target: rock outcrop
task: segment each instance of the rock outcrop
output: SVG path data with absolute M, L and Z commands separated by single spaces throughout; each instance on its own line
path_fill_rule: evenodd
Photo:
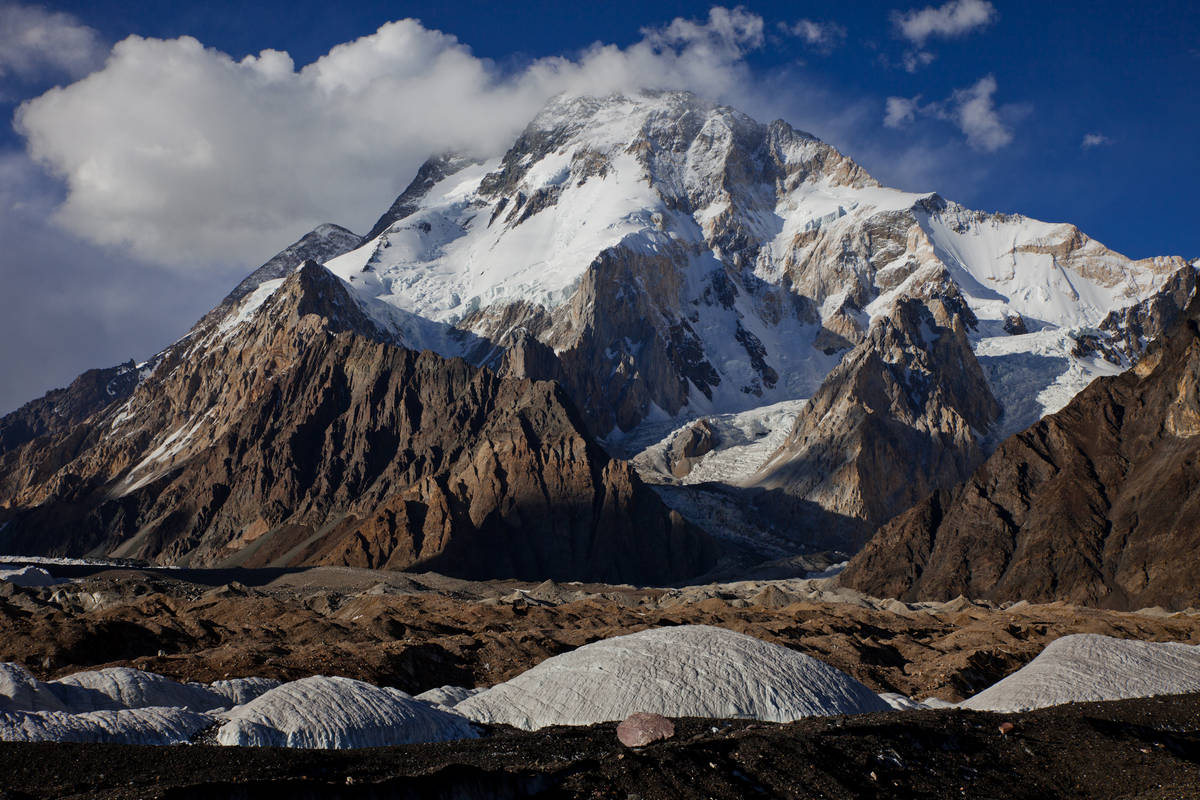
M 800 514 L 794 525 L 813 528 L 809 536 L 819 541 L 860 545 L 878 525 L 914 504 L 935 488 L 951 486 L 966 477 L 985 457 L 980 440 L 1001 411 L 972 352 L 966 331 L 976 320 L 944 272 L 934 270 L 919 277 L 926 296 L 900 299 L 887 315 L 876 320 L 863 342 L 844 357 L 801 413 L 791 434 L 749 483 L 809 501 L 827 513 L 807 518 Z
M 1200 545 L 1200 355 L 1200 301 L 1193 297 L 1181 319 L 1167 335 L 1152 343 L 1136 367 L 1114 377 L 1097 379 L 1062 410 L 1007 440 L 963 485 L 938 491 L 882 528 L 842 575 L 843 584 L 873 595 L 912 599 L 948 599 L 958 595 L 991 600 L 1063 601 L 1122 609 L 1162 606 L 1174 609 L 1200 605 L 1200 584 L 1195 580 L 1194 555 Z
M 79 376 L 66 388 L 53 390 L 0 419 L 0 454 L 10 451 L 38 437 L 65 432 L 105 407 L 127 398 L 138 384 L 139 370 L 133 361 L 124 364 L 109 368 L 88 370 Z
M 0 457 L 0 546 L 8 552 L 69 555 L 92 553 L 195 565 L 339 564 L 431 569 L 469 577 L 512 577 L 667 582 L 692 576 L 712 566 L 713 548 L 707 538 L 664 507 L 624 462 L 614 461 L 587 438 L 577 413 L 561 388 L 553 383 L 504 378 L 459 360 L 404 349 L 367 317 L 341 281 L 311 261 L 274 287 L 266 283 L 239 301 L 224 317 L 205 322 L 159 358 L 154 372 L 126 399 L 63 433 L 37 439 Z

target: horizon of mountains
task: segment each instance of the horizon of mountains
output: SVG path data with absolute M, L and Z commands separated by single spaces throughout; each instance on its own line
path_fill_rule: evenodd
M 461 576 L 670 583 L 786 568 L 822 551 L 859 552 L 842 580 L 881 597 L 1055 600 L 1128 608 L 1200 605 L 1200 588 L 1178 561 L 1194 549 L 1197 329 L 1196 262 L 1174 256 L 1130 261 L 1071 226 L 966 209 L 942 197 L 885 188 L 835 148 L 780 121 L 765 124 L 682 91 L 552 100 L 503 155 L 486 161 L 451 153 L 432 157 L 366 236 L 324 224 L 255 270 L 181 339 L 145 363 L 95 370 L 0 419 L 0 551 L 14 554 L 122 557 L 193 566 L 334 564 L 438 571 Z

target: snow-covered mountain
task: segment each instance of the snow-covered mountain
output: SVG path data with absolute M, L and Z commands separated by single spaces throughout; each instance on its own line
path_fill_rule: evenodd
M 1132 261 L 1091 240 L 1073 226 L 967 210 L 932 193 L 916 194 L 884 188 L 836 149 L 779 121 L 764 126 L 739 112 L 678 92 L 602 98 L 563 98 L 548 105 L 504 156 L 485 162 L 447 156 L 431 161 L 364 244 L 326 264 L 353 287 L 371 313 L 412 346 L 493 363 L 521 329 L 555 351 L 578 400 L 601 433 L 630 431 L 645 419 L 731 412 L 811 395 L 841 356 L 897 298 L 917 291 L 913 275 L 928 265 L 944 269 L 979 321 L 969 334 L 995 388 L 1020 385 L 1038 397 L 1036 409 L 1013 402 L 1004 430 L 1023 427 L 1064 402 L 1093 377 L 1123 367 L 1072 354 L 1078 334 L 1096 328 L 1110 311 L 1150 298 L 1185 262 L 1177 257 Z
M 1107 249 L 1072 226 L 968 210 L 933 193 L 909 193 L 882 186 L 837 149 L 778 120 L 767 125 L 684 92 L 647 92 L 609 97 L 563 97 L 550 103 L 505 153 L 489 160 L 447 153 L 430 159 L 364 238 L 334 225 L 321 226 L 255 271 L 181 341 L 138 370 L 142 384 L 123 387 L 108 405 L 89 399 L 106 426 L 87 432 L 86 475 L 117 499 L 168 478 L 177 465 L 213 461 L 244 414 L 264 414 L 263 398 L 283 388 L 304 395 L 306 438 L 320 425 L 369 427 L 369 442 L 397 435 L 361 386 L 335 422 L 298 369 L 334 366 L 334 350 L 365 356 L 366 345 L 330 347 L 316 332 L 352 333 L 380 346 L 426 350 L 516 379 L 555 379 L 563 388 L 563 431 L 577 422 L 661 489 L 666 502 L 715 535 L 738 538 L 761 555 L 786 555 L 802 543 L 849 547 L 926 493 L 965 478 L 1000 440 L 1063 405 L 1093 378 L 1125 369 L 1194 291 L 1196 266 L 1174 257 L 1134 261 Z M 221 535 L 207 544 L 217 553 L 246 532 L 298 519 L 288 503 L 303 498 L 305 531 L 328 529 L 324 501 L 310 476 L 266 521 L 221 512 Z M 52 477 L 26 470 L 0 481 L 41 502 L 68 491 L 80 502 L 77 462 L 59 452 Z M 375 469 L 369 446 L 346 462 L 335 449 L 344 434 L 325 431 L 320 456 L 304 470 Z M 77 421 L 57 427 L 50 420 L 36 430 L 67 437 Z M 511 510 L 502 468 L 494 501 Z M 145 546 L 145 519 L 123 524 Z M 422 380 L 440 386 L 434 361 L 427 363 Z M 338 389 L 323 372 L 308 383 Z M 247 508 L 261 499 L 248 489 L 240 498 Z M 416 424 L 422 415 L 405 412 L 395 418 Z M 467 486 L 483 488 L 477 465 Z M 460 476 L 473 456 L 458 452 Z M 599 474 L 579 485 L 608 486 Z M 147 408 L 163 419 L 146 428 Z M 191 545 L 173 542 L 174 558 Z M 310 543 L 326 559 L 341 557 Z

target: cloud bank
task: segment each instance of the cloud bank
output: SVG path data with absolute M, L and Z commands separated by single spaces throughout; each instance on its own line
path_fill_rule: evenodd
M 564 92 L 601 94 L 634 88 L 689 88 L 725 100 L 750 81 L 742 56 L 763 43 L 763 19 L 740 9 L 714 8 L 703 22 L 678 19 L 663 27 L 642 30 L 643 39 L 626 48 L 596 44 L 572 58 L 545 58 L 507 74 L 450 35 L 426 28 L 413 18 L 386 24 L 373 34 L 336 47 L 310 65 L 297 70 L 289 54 L 271 49 L 238 61 L 189 37 L 165 41 L 132 36 L 116 44 L 102 69 L 69 86 L 54 89 L 20 106 L 15 120 L 34 160 L 65 181 L 67 196 L 55 215 L 57 223 L 92 242 L 125 248 L 146 261 L 183 269 L 196 264 L 241 262 L 250 265 L 322 222 L 331 221 L 364 231 L 428 154 L 450 149 L 481 154 L 498 153 L 551 96 Z

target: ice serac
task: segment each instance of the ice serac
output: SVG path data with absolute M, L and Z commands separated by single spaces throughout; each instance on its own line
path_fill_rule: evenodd
M 318 264 L 308 262 L 286 278 L 264 284 L 161 356 L 154 371 L 127 400 L 60 436 L 38 440 L 0 459 L 0 486 L 7 501 L 1 547 L 23 553 L 98 553 L 193 565 L 343 564 L 395 568 L 417 567 L 470 577 L 578 578 L 646 583 L 673 582 L 705 571 L 714 559 L 710 540 L 662 505 L 626 463 L 612 460 L 588 438 L 573 406 L 556 384 L 500 377 L 487 369 L 403 348 L 362 309 L 346 284 Z
M 1200 691 L 1200 647 L 1174 642 L 1149 642 L 1119 639 L 1095 634 L 1075 634 L 1060 638 L 1050 643 L 1033 661 L 997 683 L 962 702 L 962 707 L 982 711 L 1017 712 L 1067 703 L 1105 701 Z
M 800 414 L 790 435 L 749 483 L 808 501 L 826 513 L 800 516 L 797 525 L 812 524 L 811 538 L 831 546 L 848 543 L 860 546 L 878 525 L 914 504 L 936 488 L 954 485 L 985 458 L 980 442 L 1001 411 L 971 350 L 967 332 L 977 321 L 944 270 L 932 268 L 917 276 L 924 296 L 905 296 L 874 321 L 864 340 L 845 356 Z
M 1064 601 L 1122 609 L 1162 606 L 1176 609 L 1200 605 L 1200 586 L 1195 579 L 1194 556 L 1200 542 L 1200 370 L 1200 301 L 1194 297 L 1169 333 L 1152 342 L 1137 365 L 1120 375 L 1096 380 L 1063 409 L 1009 439 L 961 485 L 938 491 L 883 527 L 840 577 L 844 584 L 876 596 L 945 600 L 959 595 L 990 600 Z
M 216 732 L 217 742 L 223 745 L 334 749 L 372 747 L 473 738 L 479 736 L 467 719 L 418 700 L 396 689 L 379 687 L 343 677 L 314 676 L 278 686 L 247 703 L 223 714 L 225 721 Z
M 884 711 L 890 707 L 865 685 L 817 659 L 747 635 L 701 624 L 649 630 L 599 641 L 549 659 L 510 680 L 458 702 L 455 711 L 480 722 L 509 724 L 529 731 L 553 725 L 586 725 L 599 722 L 622 720 L 639 711 L 674 717 L 749 718 L 782 723 L 809 716 Z

